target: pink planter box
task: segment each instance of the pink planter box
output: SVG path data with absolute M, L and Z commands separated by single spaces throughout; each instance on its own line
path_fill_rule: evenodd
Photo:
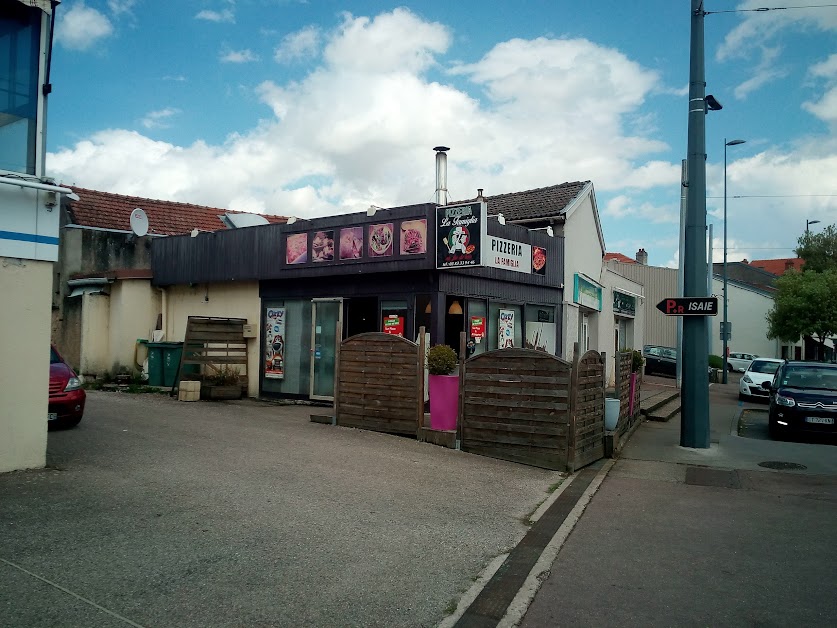
M 430 403 L 430 418 L 431 430 L 456 430 L 459 400 L 459 375 L 429 375 L 428 380 Z

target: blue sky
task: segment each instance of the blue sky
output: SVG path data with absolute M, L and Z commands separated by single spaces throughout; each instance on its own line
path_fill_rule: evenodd
M 48 130 L 47 172 L 62 182 L 98 190 L 243 210 L 308 217 L 433 200 L 435 184 L 434 145 L 450 145 L 448 182 L 452 199 L 472 198 L 480 187 L 488 196 L 584 179 L 593 181 L 608 251 L 632 255 L 642 246 L 654 265 L 677 265 L 681 160 L 686 154 L 690 16 L 688 1 L 651 0 L 642 3 L 553 1 L 503 3 L 430 1 L 412 4 L 276 0 L 66 0 L 58 7 Z M 723 139 L 746 139 L 727 153 L 729 260 L 789 257 L 808 218 L 823 221 L 813 229 L 837 222 L 837 7 L 712 14 L 705 19 L 707 88 L 725 107 L 706 116 L 708 212 L 715 234 L 715 261 L 722 260 Z M 706 0 L 707 12 L 810 4 L 755 1 Z

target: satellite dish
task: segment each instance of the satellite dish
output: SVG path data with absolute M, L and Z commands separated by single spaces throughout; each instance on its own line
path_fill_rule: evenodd
M 147 216 L 143 209 L 139 208 L 135 208 L 131 213 L 130 218 L 130 225 L 133 233 L 137 236 L 141 237 L 147 235 L 149 228 L 149 224 Z

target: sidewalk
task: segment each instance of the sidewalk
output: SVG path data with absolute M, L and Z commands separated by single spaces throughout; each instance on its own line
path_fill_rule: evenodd
M 568 537 L 520 625 L 527 627 L 556 626 L 833 626 L 837 603 L 833 590 L 837 575 L 837 547 L 833 522 L 837 521 L 837 446 L 755 440 L 734 435 L 742 407 L 737 400 L 737 387 L 732 384 L 710 386 L 711 449 L 695 450 L 679 447 L 680 424 L 677 418 L 667 423 L 644 423 L 633 436 Z M 769 461 L 792 462 L 808 468 L 793 472 L 770 471 L 757 463 Z M 748 403 L 746 408 L 765 409 Z

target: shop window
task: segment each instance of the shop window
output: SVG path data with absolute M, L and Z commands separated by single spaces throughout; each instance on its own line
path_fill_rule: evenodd
M 381 300 L 381 331 L 402 337 L 406 335 L 408 312 L 408 305 L 406 300 Z
M 557 350 L 557 326 L 555 322 L 555 307 L 550 305 L 525 305 L 525 344 L 527 348 L 539 350 L 555 355 Z
M 263 345 L 262 371 L 263 375 L 262 390 L 267 393 L 278 393 L 308 396 L 310 391 L 311 331 L 311 321 L 312 313 L 310 300 L 265 301 L 263 316 L 265 333 L 260 340 Z M 281 310 L 284 321 L 282 339 L 273 346 L 268 347 L 267 334 L 268 314 L 272 308 Z
M 431 328 L 432 307 L 430 294 L 420 294 L 415 296 L 415 324 L 412 339 L 416 340 L 418 337 L 420 327 L 425 327 L 425 333 L 429 335 Z
M 524 326 L 522 306 L 491 301 L 488 310 L 488 343 L 489 350 L 500 348 L 500 332 L 502 324 L 504 348 L 513 347 L 523 347 L 523 330 Z
M 465 306 L 466 300 L 462 297 L 449 295 L 446 299 L 445 328 L 445 344 L 450 345 L 458 354 L 460 346 L 460 333 L 465 330 Z
M 488 349 L 488 327 L 487 314 L 488 310 L 486 301 L 482 299 L 467 299 L 467 338 L 469 345 L 469 357 L 485 353 Z
M 358 334 L 379 331 L 378 324 L 378 301 L 377 297 L 354 297 L 344 301 L 344 337 L 347 338 Z
M 0 21 L 0 59 L 5 59 L 3 71 L 0 75 L 0 169 L 36 175 L 38 90 L 39 86 L 39 63 L 41 11 L 27 7 L 19 2 L 4 7 L 4 14 Z

